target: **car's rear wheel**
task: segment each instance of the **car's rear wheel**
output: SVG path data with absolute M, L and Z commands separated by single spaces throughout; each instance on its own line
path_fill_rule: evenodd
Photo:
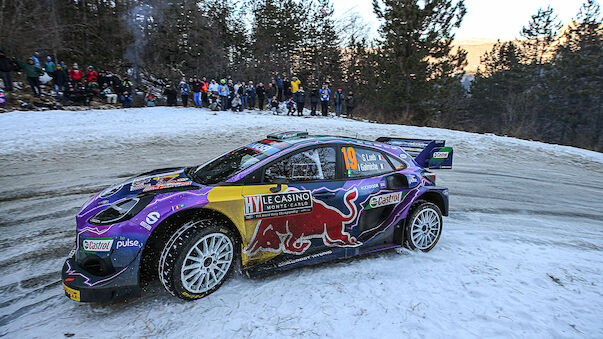
M 417 201 L 412 207 L 406 220 L 404 245 L 413 250 L 419 250 L 427 252 L 434 248 L 440 238 L 442 230 L 442 214 L 438 206 L 432 203 L 424 201 Z
M 236 257 L 236 241 L 232 232 L 229 228 L 218 226 L 213 220 L 200 220 L 186 223 L 172 236 L 163 249 L 159 262 L 159 277 L 166 290 L 177 297 L 187 300 L 194 300 L 202 298 L 214 292 L 227 280 L 233 269 Z

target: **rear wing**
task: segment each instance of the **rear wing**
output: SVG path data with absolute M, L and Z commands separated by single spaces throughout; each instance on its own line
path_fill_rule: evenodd
M 445 147 L 445 140 L 431 140 L 417 139 L 401 138 L 379 137 L 376 141 L 389 144 L 403 148 L 408 154 L 412 156 L 417 163 L 424 168 L 435 169 L 452 169 L 453 150 L 452 147 Z

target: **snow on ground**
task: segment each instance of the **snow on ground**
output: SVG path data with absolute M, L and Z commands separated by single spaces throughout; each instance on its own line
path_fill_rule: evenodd
M 603 154 L 574 148 L 495 136 L 429 128 L 378 124 L 336 118 L 275 116 L 270 114 L 214 112 L 199 108 L 159 108 L 75 111 L 14 112 L 0 115 L 0 335 L 14 338 L 55 337 L 73 333 L 75 338 L 160 336 L 165 337 L 293 337 L 560 337 L 603 338 Z M 451 216 L 445 219 L 444 231 L 438 247 L 426 254 L 402 250 L 390 251 L 355 259 L 295 270 L 259 279 L 250 279 L 237 275 L 211 296 L 190 304 L 167 295 L 157 283 L 151 285 L 140 299 L 102 304 L 79 304 L 65 298 L 60 285 L 60 268 L 74 241 L 74 216 L 79 207 L 95 192 L 124 178 L 154 168 L 198 164 L 236 147 L 282 130 L 305 130 L 317 134 L 331 134 L 373 139 L 381 135 L 444 139 L 455 148 L 454 170 L 437 172 L 438 184 L 450 187 Z

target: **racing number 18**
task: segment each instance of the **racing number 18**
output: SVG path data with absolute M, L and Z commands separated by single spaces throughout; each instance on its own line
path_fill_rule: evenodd
M 348 170 L 355 170 L 358 168 L 358 164 L 354 148 L 352 147 L 342 147 L 341 150 L 344 156 L 347 171 Z

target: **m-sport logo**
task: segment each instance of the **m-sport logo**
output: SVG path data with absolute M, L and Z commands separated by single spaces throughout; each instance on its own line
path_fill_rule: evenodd
M 113 242 L 113 238 L 89 238 L 91 239 L 86 239 L 84 240 L 82 245 L 84 250 L 86 251 L 93 252 L 107 252 L 111 250 Z

